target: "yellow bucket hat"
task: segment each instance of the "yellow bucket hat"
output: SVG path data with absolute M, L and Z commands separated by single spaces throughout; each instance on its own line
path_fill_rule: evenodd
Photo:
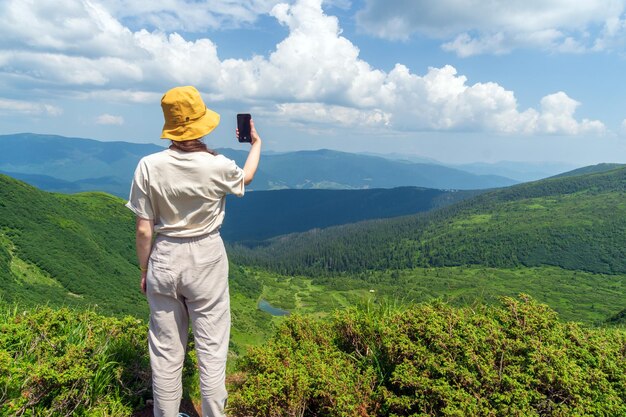
M 219 114 L 207 108 L 202 99 L 197 89 L 192 86 L 184 86 L 182 87 L 176 87 L 166 92 L 161 99 L 161 105 L 165 121 L 162 132 L 161 138 L 176 141 L 184 141 L 198 139 L 208 134 L 219 125 L 220 118 Z

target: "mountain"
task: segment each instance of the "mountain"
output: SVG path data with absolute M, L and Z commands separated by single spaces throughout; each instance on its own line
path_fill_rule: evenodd
M 29 174 L 10 172 L 0 170 L 0 174 L 3 174 L 25 182 L 38 188 L 44 190 L 70 194 L 87 191 L 91 191 L 95 190 L 108 193 L 119 196 L 124 196 L 126 190 L 129 188 L 128 181 L 112 176 L 96 178 L 91 178 L 74 181 L 68 181 L 56 178 L 48 175 L 34 174 Z
M 588 174 L 596 173 L 600 173 L 624 167 L 624 164 L 608 163 L 602 163 L 600 164 L 592 165 L 561 173 L 552 177 L 553 178 L 569 177 Z
M 56 178 L 48 175 L 36 174 L 29 174 L 10 172 L 0 170 L 0 174 L 5 175 L 20 180 L 40 189 L 47 190 L 52 190 L 64 193 L 74 193 L 82 191 L 77 183 Z
M 164 149 L 153 144 L 140 144 L 124 142 L 101 142 L 96 140 L 24 133 L 11 135 L 0 135 L 0 142 L 4 150 L 0 155 L 0 170 L 13 173 L 45 175 L 67 181 L 74 181 L 111 176 L 128 180 L 132 175 L 139 159 L 145 155 Z
M 281 153 L 270 153 L 263 155 L 260 167 L 250 190 L 293 189 L 348 189 L 389 188 L 409 186 L 444 189 L 484 189 L 510 185 L 517 182 L 501 176 L 473 174 L 460 170 L 432 164 L 395 161 L 379 157 L 324 150 Z M 123 198 L 127 196 L 130 182 L 137 163 L 141 157 L 162 150 L 162 146 L 122 142 L 103 142 L 87 139 L 25 133 L 24 134 L 0 135 L 0 141 L 3 151 L 0 155 L 0 172 L 16 177 L 49 191 L 64 192 L 91 191 L 105 191 Z M 237 161 L 240 166 L 244 164 L 247 154 L 245 150 L 219 149 L 217 151 Z
M 575 165 L 561 162 L 534 162 L 502 161 L 490 163 L 480 162 L 457 164 L 446 163 L 430 158 L 422 157 L 414 155 L 406 155 L 395 153 L 378 154 L 376 153 L 362 153 L 365 155 L 378 156 L 393 160 L 422 163 L 445 166 L 478 175 L 492 175 L 504 177 L 512 179 L 518 182 L 524 182 L 533 181 L 550 177 L 560 173 L 572 170 L 578 168 Z
M 578 168 L 571 164 L 552 162 L 526 162 L 502 161 L 493 163 L 477 163 L 453 165 L 448 166 L 478 175 L 487 175 L 485 174 L 504 176 L 515 180 L 519 182 L 525 182 L 534 181 L 551 177 L 557 174 Z
M 626 207 L 623 203 L 626 190 L 626 168 L 618 168 L 603 172 L 548 179 L 492 191 L 428 213 L 340 226 L 272 239 L 253 250 L 238 247 L 236 254 L 237 261 L 261 266 L 285 273 L 315 275 L 346 272 L 353 273 L 371 269 L 472 265 L 499 267 L 510 267 L 551 265 L 566 269 L 608 274 L 626 274 Z
M 257 190 L 286 188 L 297 189 L 311 189 L 315 188 L 338 189 L 388 188 L 403 186 L 413 186 L 442 189 L 482 189 L 508 186 L 517 182 L 504 177 L 492 175 L 477 175 L 455 169 L 429 163 L 415 163 L 407 161 L 392 160 L 376 156 L 348 153 L 323 149 L 314 151 L 301 151 L 263 156 L 259 173 L 254 183 Z M 219 150 L 242 165 L 247 154 L 241 151 L 224 150 Z
M 245 242 L 249 244 L 275 236 L 377 218 L 388 218 L 421 212 L 453 203 L 480 193 L 480 191 L 449 191 L 412 187 L 402 187 L 390 189 L 347 190 L 290 190 L 258 191 L 246 194 L 243 199 L 228 195 L 227 200 L 227 213 L 222 232 L 223 239 L 230 242 Z
M 129 184 L 139 159 L 148 154 L 160 151 L 162 147 L 150 144 L 140 144 L 124 142 L 101 142 L 96 140 L 24 133 L 25 134 L 0 135 L 0 141 L 3 151 L 0 155 L 0 172 L 13 176 L 45 190 L 69 193 L 83 191 L 105 191 L 121 197 L 128 195 Z
M 403 161 L 407 162 L 422 163 L 438 165 L 447 165 L 435 159 L 411 154 L 404 154 L 396 152 L 388 153 L 363 152 L 359 154 L 380 157 L 386 158 L 387 159 Z M 492 174 L 490 173 L 486 173 L 487 175 Z
M 623 373 L 625 332 L 620 328 L 594 328 L 561 320 L 555 311 L 526 297 L 503 299 L 498 307 L 487 306 L 472 299 L 461 309 L 440 300 L 404 308 L 402 298 L 415 288 L 426 293 L 438 282 L 448 294 L 458 292 L 460 285 L 447 279 L 454 268 L 423 269 L 433 286 L 418 281 L 406 271 L 374 272 L 335 276 L 328 280 L 345 287 L 343 292 L 301 276 L 283 276 L 231 265 L 230 280 L 233 322 L 229 361 L 237 360 L 237 372 L 229 375 L 232 415 L 301 414 L 303 400 L 311 413 L 339 415 L 412 415 L 417 411 L 473 415 L 477 410 L 486 415 L 510 414 L 511 409 L 525 416 L 555 410 L 562 415 L 578 415 L 594 410 L 603 415 L 623 415 L 626 380 Z M 138 289 L 138 270 L 134 260 L 132 212 L 123 207 L 124 200 L 102 193 L 52 194 L 0 174 L 0 358 L 0 373 L 4 387 L 1 415 L 19 415 L 27 408 L 35 415 L 145 415 L 150 412 L 138 410 L 150 395 L 145 322 L 133 318 L 115 319 L 79 309 L 89 308 L 108 315 L 130 314 L 146 319 L 148 305 Z M 429 232 L 453 237 L 438 248 L 443 254 L 467 251 L 467 246 L 491 237 L 486 216 L 492 213 L 495 223 L 510 226 L 510 241 L 500 240 L 485 253 L 497 253 L 505 245 L 525 244 L 517 230 L 520 209 L 533 212 L 549 210 L 534 231 L 550 227 L 561 232 L 595 217 L 602 235 L 557 236 L 565 243 L 606 245 L 603 235 L 614 229 L 612 244 L 623 247 L 623 200 L 626 182 L 624 168 L 606 172 L 556 179 L 484 194 L 425 215 L 363 223 L 328 230 L 367 230 L 372 223 L 386 227 L 417 218 L 431 219 Z M 564 287 L 586 284 L 581 290 L 599 298 L 611 290 L 622 303 L 624 291 L 617 279 L 599 290 L 592 281 L 603 278 L 578 271 L 560 276 L 548 270 L 552 281 L 564 281 Z M 273 318 L 257 309 L 258 301 L 270 296 L 285 300 L 289 294 L 297 301 L 293 309 L 315 308 L 315 314 Z M 397 227 L 388 231 L 393 240 L 371 233 L 365 242 L 373 247 L 387 246 L 389 253 L 402 255 L 407 234 Z M 371 256 L 373 252 L 347 232 L 342 239 L 354 250 L 331 252 L 335 258 L 351 259 L 359 249 Z M 185 390 L 198 399 L 193 353 L 186 360 Z M 474 279 L 485 275 L 490 282 L 489 267 L 460 270 L 465 286 L 477 285 Z M 554 295 L 578 310 L 580 306 L 596 310 L 587 297 L 580 302 L 564 291 Z M 243 345 L 261 342 L 274 322 L 282 323 L 269 342 L 243 353 Z M 328 315 L 343 294 L 354 294 L 352 306 Z M 397 296 L 390 301 L 377 295 L 391 281 Z M 608 323 L 624 326 L 624 310 L 611 314 Z M 75 309 L 30 308 L 33 304 L 72 305 Z M 616 217 L 615 224 L 602 225 L 611 210 Z M 579 214 L 569 211 L 572 200 L 580 202 Z M 430 190 L 397 189 L 390 192 L 434 192 Z M 519 270 L 505 272 L 512 281 Z M 530 280 L 524 270 L 522 285 Z M 531 214 L 528 223 L 541 219 Z M 433 199 L 450 197 L 443 193 Z M 415 283 L 408 287 L 406 277 Z

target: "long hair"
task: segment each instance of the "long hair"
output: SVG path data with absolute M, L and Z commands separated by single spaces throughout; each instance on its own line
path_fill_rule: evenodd
M 195 140 L 181 141 L 171 141 L 170 149 L 176 149 L 185 152 L 207 152 L 217 157 L 218 153 L 211 149 L 200 139 L 193 139 Z

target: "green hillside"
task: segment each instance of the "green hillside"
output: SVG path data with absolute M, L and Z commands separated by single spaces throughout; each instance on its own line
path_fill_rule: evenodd
M 138 287 L 138 275 L 134 250 L 134 215 L 123 206 L 123 200 L 103 193 L 84 193 L 70 196 L 45 192 L 0 174 L 0 273 L 2 277 L 0 291 L 4 300 L 30 304 L 48 303 L 81 306 L 97 306 L 101 312 L 142 316 L 147 313 L 147 304 Z
M 253 251 L 242 247 L 229 248 L 229 254 L 238 266 L 231 266 L 234 347 L 260 342 L 268 334 L 271 322 L 278 320 L 256 308 L 261 299 L 287 311 L 322 314 L 371 298 L 371 289 L 379 299 L 388 298 L 419 302 L 442 297 L 456 305 L 471 304 L 477 300 L 492 302 L 499 296 L 527 292 L 558 311 L 564 319 L 601 323 L 625 308 L 622 301 L 626 292 L 624 219 L 626 212 L 623 201 L 624 169 L 604 173 L 541 181 L 487 193 L 428 214 L 365 222 L 281 237 Z M 128 314 L 147 318 L 147 305 L 138 288 L 132 213 L 123 207 L 123 200 L 101 193 L 78 194 L 71 196 L 43 192 L 7 177 L 0 176 L 0 298 L 29 305 L 49 303 L 53 305 L 94 306 L 103 314 Z
M 600 326 L 625 324 L 626 275 L 610 275 L 568 270 L 556 267 L 489 268 L 481 266 L 418 268 L 398 270 L 366 271 L 359 273 L 311 277 L 299 276 L 285 276 L 262 270 L 254 270 L 246 275 L 262 285 L 261 298 L 275 307 L 299 314 L 323 315 L 335 310 L 366 303 L 389 303 L 404 305 L 441 300 L 458 307 L 479 304 L 497 304 L 500 297 L 526 293 L 555 310 L 563 321 L 573 321 Z
M 626 273 L 626 169 L 619 168 L 605 172 L 551 179 L 518 185 L 490 192 L 432 212 L 392 219 L 365 222 L 277 238 L 254 250 L 239 246 L 234 248 L 238 262 L 256 265 L 286 274 L 306 274 L 312 276 L 340 273 L 356 273 L 366 270 L 400 269 L 418 267 L 477 265 L 496 267 L 507 267 L 551 265 L 567 269 L 609 274 Z
M 587 166 L 569 171 L 553 176 L 552 178 L 567 177 L 587 174 L 604 172 L 624 167 L 624 164 L 608 163 L 601 163 L 595 165 Z

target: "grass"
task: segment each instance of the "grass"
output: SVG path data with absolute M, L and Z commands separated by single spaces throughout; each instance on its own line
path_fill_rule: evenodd
M 357 275 L 311 278 L 298 276 L 290 277 L 255 269 L 248 270 L 248 275 L 253 279 L 259 280 L 263 286 L 261 297 L 274 306 L 294 313 L 324 315 L 331 311 L 370 301 L 396 300 L 404 304 L 440 299 L 458 306 L 471 305 L 478 302 L 490 304 L 496 303 L 501 296 L 514 296 L 525 293 L 554 309 L 563 320 L 583 322 L 589 324 L 599 324 L 624 308 L 623 301 L 626 297 L 626 275 L 610 275 L 568 270 L 555 267 L 516 268 L 508 269 L 473 266 L 468 267 L 424 268 L 378 272 L 371 271 Z M 272 321 L 276 323 L 282 320 L 275 316 Z
M 101 316 L 92 311 L 67 309 L 54 309 L 44 306 L 26 310 L 17 305 L 4 306 L 0 303 L 0 387 L 0 415 L 15 416 L 62 416 L 77 415 L 110 417 L 130 415 L 132 409 L 143 405 L 147 396 L 150 378 L 147 346 L 145 342 L 146 324 L 137 319 L 129 317 L 123 319 Z

